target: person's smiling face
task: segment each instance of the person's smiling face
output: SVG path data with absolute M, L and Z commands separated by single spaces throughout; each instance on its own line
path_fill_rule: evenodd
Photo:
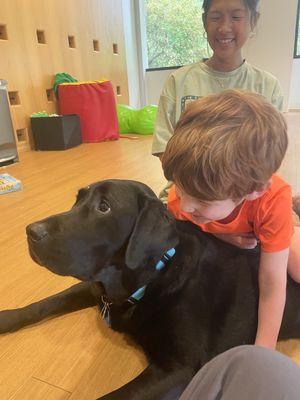
M 209 223 L 215 221 L 220 221 L 225 219 L 233 213 L 233 212 L 243 200 L 235 201 L 230 199 L 214 201 L 202 201 L 185 193 L 183 189 L 179 188 L 176 184 L 175 188 L 177 197 L 179 198 L 181 211 L 185 212 L 191 216 L 194 222 L 198 223 L 203 224 Z
M 241 55 L 241 49 L 247 40 L 251 31 L 251 16 L 250 11 L 243 0 L 213 0 L 210 8 L 204 22 L 208 40 L 209 43 L 214 52 L 214 56 L 224 59 L 235 58 Z

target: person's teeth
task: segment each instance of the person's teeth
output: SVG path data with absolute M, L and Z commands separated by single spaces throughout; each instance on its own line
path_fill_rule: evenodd
M 233 39 L 222 39 L 224 40 L 220 39 L 220 41 L 219 39 L 220 43 L 225 44 L 229 43 L 233 41 Z

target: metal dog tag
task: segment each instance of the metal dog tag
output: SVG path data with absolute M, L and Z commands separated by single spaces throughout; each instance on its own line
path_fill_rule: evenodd
M 110 306 L 112 305 L 111 301 L 110 303 L 106 297 L 107 296 L 103 296 L 102 295 L 101 300 L 103 304 L 101 308 L 100 306 L 101 317 L 104 319 L 108 326 L 111 326 L 110 311 Z

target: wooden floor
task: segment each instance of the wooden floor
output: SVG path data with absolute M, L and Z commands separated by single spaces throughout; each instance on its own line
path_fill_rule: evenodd
M 141 137 L 137 140 L 122 139 L 118 141 L 95 144 L 85 144 L 70 150 L 59 152 L 29 152 L 21 154 L 19 164 L 0 169 L 0 173 L 7 172 L 21 180 L 24 189 L 20 192 L 0 196 L 0 214 L 1 220 L 0 243 L 1 254 L 0 263 L 0 309 L 13 308 L 22 306 L 62 290 L 74 283 L 74 279 L 56 276 L 35 264 L 28 256 L 25 233 L 25 226 L 34 221 L 68 209 L 72 204 L 78 189 L 93 182 L 108 178 L 119 178 L 141 180 L 158 192 L 164 183 L 159 160 L 150 155 L 151 137 Z M 138 374 L 145 367 L 146 362 L 142 353 L 127 343 L 121 335 L 114 333 L 104 325 L 96 308 L 81 311 L 44 322 L 12 334 L 2 335 L 0 339 L 0 400 L 91 400 L 123 384 Z M 287 157 L 281 169 L 281 174 L 292 184 L 294 191 L 300 190 L 300 173 L 298 157 L 300 150 L 300 114 L 289 114 L 291 143 Z M 280 349 L 300 363 L 300 341 L 290 341 L 279 345 Z

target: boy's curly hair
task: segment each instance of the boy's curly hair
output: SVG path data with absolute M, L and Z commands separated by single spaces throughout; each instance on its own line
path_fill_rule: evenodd
M 259 94 L 236 90 L 227 90 L 217 94 L 213 94 L 192 102 L 182 115 L 175 128 L 174 134 L 168 143 L 162 158 L 162 165 L 165 176 L 168 180 L 172 180 L 189 195 L 204 201 L 209 201 L 230 199 L 237 200 L 252 192 L 261 190 L 273 174 L 280 166 L 287 149 L 288 142 L 286 122 L 282 114 Z

